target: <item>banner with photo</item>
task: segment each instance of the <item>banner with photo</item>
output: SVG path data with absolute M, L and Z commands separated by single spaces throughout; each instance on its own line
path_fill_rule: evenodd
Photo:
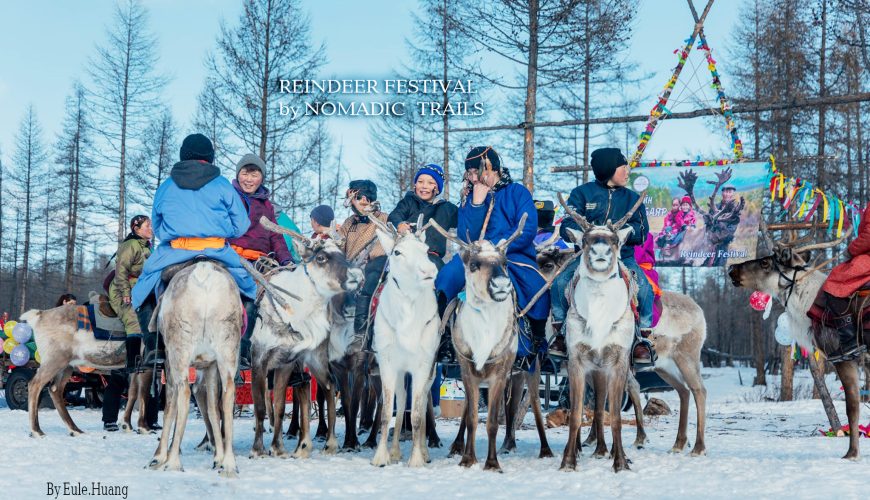
M 764 199 L 768 194 L 768 176 L 770 164 L 766 162 L 748 162 L 725 165 L 639 167 L 632 170 L 629 187 L 638 192 L 647 190 L 645 203 L 658 266 L 715 267 L 755 259 L 760 214 Z

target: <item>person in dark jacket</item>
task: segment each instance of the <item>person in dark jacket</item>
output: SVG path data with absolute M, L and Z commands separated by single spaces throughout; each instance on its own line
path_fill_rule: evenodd
M 389 215 L 388 219 L 397 229 L 401 233 L 411 230 L 417 230 L 414 226 L 417 222 L 420 214 L 423 214 L 423 225 L 433 218 L 445 231 L 457 227 L 457 207 L 452 203 L 439 197 L 443 189 L 443 169 L 438 164 L 429 164 L 420 168 L 417 172 L 414 179 L 414 190 L 408 192 Z M 426 232 L 426 242 L 429 247 L 429 257 L 439 270 L 443 267 L 447 244 L 447 239 L 434 229 L 430 227 Z
M 247 209 L 250 226 L 243 236 L 229 240 L 230 246 L 242 258 L 252 263 L 256 262 L 260 257 L 267 256 L 274 258 L 282 266 L 292 262 L 291 254 L 282 235 L 265 229 L 260 222 L 262 216 L 277 224 L 274 208 L 270 201 L 270 191 L 262 185 L 267 170 L 265 162 L 257 155 L 250 153 L 243 156 L 238 162 L 236 168 L 237 175 L 232 184 Z M 240 369 L 250 368 L 251 346 L 251 338 L 259 309 L 254 301 L 244 296 L 243 301 L 247 317 L 246 329 L 242 339 L 239 359 Z
M 593 224 L 602 225 L 608 221 L 617 221 L 627 213 L 639 198 L 638 194 L 628 189 L 629 169 L 626 159 L 618 148 L 604 148 L 592 151 L 591 164 L 596 179 L 573 189 L 566 203 Z M 654 291 L 635 260 L 635 247 L 644 244 L 649 229 L 645 206 L 641 205 L 627 222 L 633 230 L 620 251 L 620 260 L 635 276 L 638 284 L 639 336 L 633 353 L 635 366 L 639 371 L 653 368 L 652 344 L 646 340 L 651 331 Z M 568 304 L 565 292 L 581 259 L 576 259 L 556 279 L 551 290 L 553 325 L 556 336 L 550 350 L 552 355 L 563 357 L 566 353 L 564 335 L 561 329 L 567 314 Z M 565 217 L 560 230 L 562 239 L 570 242 L 568 229 L 580 230 L 578 224 L 571 217 Z
M 334 211 L 329 205 L 319 205 L 310 211 L 310 222 L 313 232 L 311 239 L 329 239 L 329 230 L 335 219 Z
M 502 166 L 499 154 L 490 146 L 474 147 L 467 155 L 465 162 L 466 175 L 462 201 L 458 211 L 457 236 L 463 240 L 474 241 L 481 236 L 495 244 L 509 237 L 517 228 L 524 213 L 527 217 L 521 235 L 507 248 L 508 274 L 513 284 L 516 295 L 518 309 L 525 308 L 536 293 L 546 284 L 538 269 L 533 241 L 537 232 L 537 212 L 530 192 L 521 184 L 512 181 L 509 171 Z M 439 305 L 439 310 L 442 314 L 448 303 L 458 295 L 465 285 L 465 272 L 461 257 L 457 254 L 439 271 L 435 284 Z M 535 352 L 546 345 L 545 328 L 550 306 L 548 294 L 543 294 L 531 307 L 526 315 L 530 328 Z M 450 332 L 445 331 L 439 356 L 440 361 L 449 363 Z M 516 358 L 519 364 L 531 361 L 526 356 Z M 485 230 L 483 224 L 492 205 L 491 215 Z

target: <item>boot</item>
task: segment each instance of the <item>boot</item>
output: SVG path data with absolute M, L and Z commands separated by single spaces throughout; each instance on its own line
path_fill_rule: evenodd
M 450 328 L 448 324 L 442 333 L 440 343 L 436 358 L 437 362 L 444 364 L 458 364 L 453 346 Z M 445 293 L 438 293 L 437 299 L 439 320 L 443 321 L 444 314 L 446 310 L 448 303 Z
M 136 336 L 128 335 L 125 340 L 126 350 L 126 369 L 127 373 L 133 373 L 137 371 L 139 358 L 142 342 L 142 337 L 137 335 Z
M 161 367 L 165 362 L 165 355 L 164 350 L 160 349 L 159 334 L 155 332 L 148 332 L 143 335 L 144 343 L 143 359 L 142 363 L 143 367 L 152 367 L 156 364 Z
M 863 345 L 859 345 L 858 338 L 853 323 L 841 320 L 837 321 L 837 332 L 839 339 L 839 347 L 827 357 L 828 362 L 835 363 L 852 360 L 857 358 L 867 351 L 867 346 Z
M 240 343 L 239 371 L 251 369 L 251 339 L 254 327 L 258 314 L 258 307 L 255 301 L 243 297 L 242 301 L 247 317 L 247 322 L 246 329 Z
M 552 326 L 554 333 L 552 340 L 549 347 L 549 356 L 560 359 L 567 359 L 567 346 L 565 337 L 561 331 L 563 326 L 563 322 L 553 322 Z
M 654 369 L 656 356 L 651 342 L 648 338 L 651 333 L 651 329 L 638 329 L 639 334 L 636 337 L 633 349 L 633 364 L 636 372 L 640 372 L 649 371 Z

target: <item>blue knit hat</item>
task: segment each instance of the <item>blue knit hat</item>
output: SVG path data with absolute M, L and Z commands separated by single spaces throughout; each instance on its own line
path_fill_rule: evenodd
M 443 183 L 444 185 L 443 171 L 442 166 L 433 163 L 432 164 L 428 164 L 420 168 L 416 173 L 414 177 L 414 181 L 415 185 L 420 176 L 424 174 L 432 177 L 436 182 L 439 194 L 443 192 Z

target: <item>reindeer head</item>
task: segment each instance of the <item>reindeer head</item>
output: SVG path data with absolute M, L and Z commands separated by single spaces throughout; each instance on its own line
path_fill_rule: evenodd
M 559 267 L 574 253 L 572 249 L 567 249 L 561 248 L 555 245 L 559 238 L 559 225 L 554 230 L 553 235 L 548 239 L 536 245 L 536 261 L 542 275 L 549 280 Z
M 846 232 L 841 238 L 831 241 L 798 246 L 807 239 L 813 237 L 812 233 L 800 239 L 792 238 L 782 241 L 774 241 L 766 225 L 762 219 L 760 231 L 768 248 L 774 252 L 770 255 L 730 266 L 728 273 L 734 286 L 761 291 L 775 296 L 789 286 L 797 271 L 805 271 L 810 261 L 810 252 L 834 247 L 841 243 L 846 237 Z M 781 281 L 782 276 L 787 279 Z
M 390 278 L 396 281 L 400 289 L 407 291 L 422 288 L 432 290 L 437 272 L 436 266 L 428 257 L 429 246 L 425 243 L 427 226 L 423 226 L 423 215 L 421 214 L 418 219 L 416 231 L 408 231 L 400 235 L 390 223 L 385 223 L 373 216 L 369 219 L 377 226 L 376 234 L 389 260 Z
M 593 225 L 566 204 L 562 194 L 558 195 L 560 202 L 567 212 L 577 223 L 581 227 L 579 231 L 571 228 L 567 228 L 569 234 L 576 244 L 581 245 L 582 259 L 582 264 L 578 269 L 590 278 L 601 281 L 609 279 L 618 269 L 620 249 L 634 229 L 626 224 L 627 222 L 643 202 L 645 195 L 645 190 L 634 205 L 624 217 L 615 223 L 608 222 L 603 225 Z
M 459 245 L 460 249 L 460 257 L 464 265 L 466 280 L 466 289 L 470 295 L 484 302 L 503 302 L 513 293 L 513 285 L 507 273 L 507 264 L 506 251 L 510 244 L 521 234 L 526 221 L 527 215 L 523 214 L 515 231 L 510 237 L 494 245 L 489 241 L 483 238 L 483 233 L 479 240 L 469 243 L 462 240 L 450 234 L 433 220 L 431 224 L 438 232 Z
M 351 268 L 344 254 L 333 240 L 316 240 L 310 239 L 294 231 L 274 224 L 265 217 L 261 217 L 260 222 L 266 229 L 277 233 L 289 235 L 293 240 L 303 262 L 304 268 L 318 292 L 325 298 L 329 298 L 343 291 L 355 291 L 362 280 L 362 273 L 359 269 Z

